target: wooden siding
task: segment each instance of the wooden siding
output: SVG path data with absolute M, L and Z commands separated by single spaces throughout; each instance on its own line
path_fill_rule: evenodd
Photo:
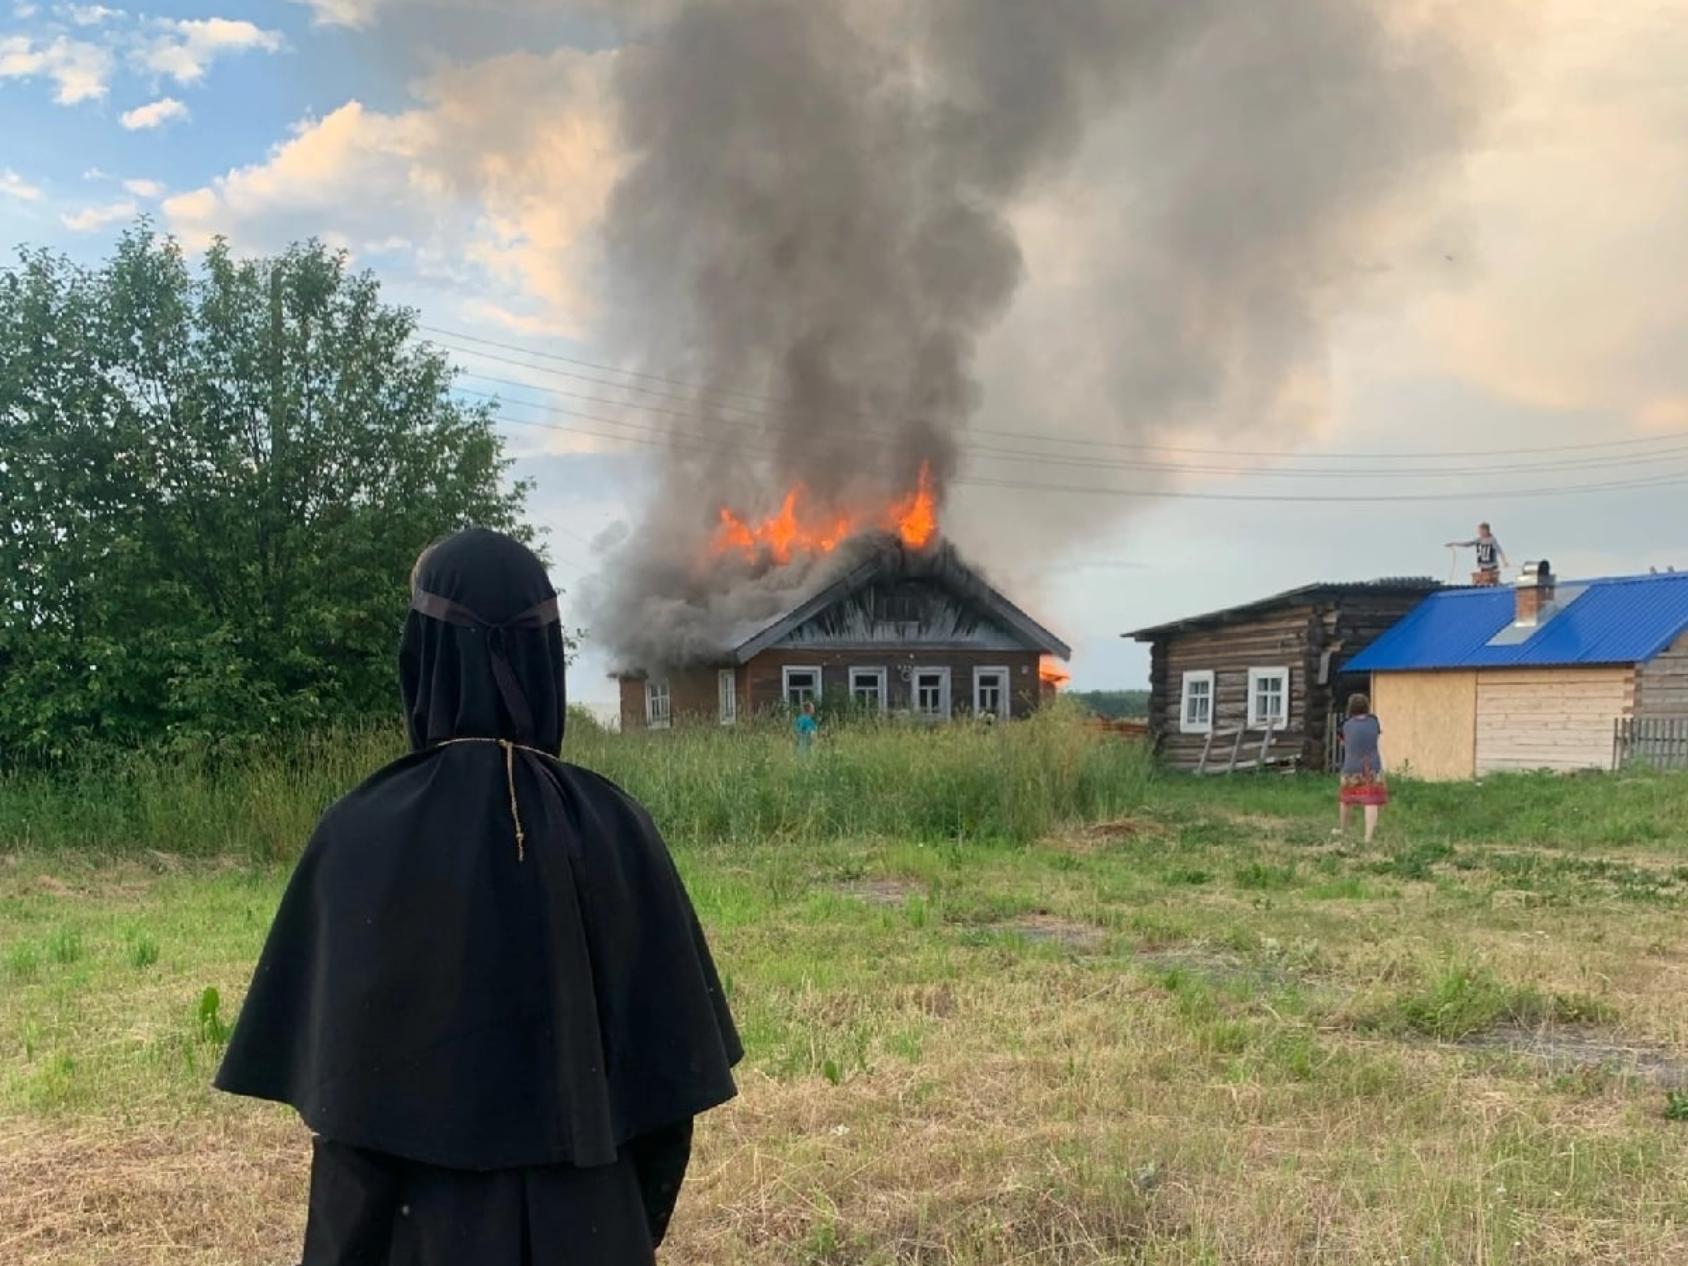
M 1383 731 L 1381 745 L 1386 770 L 1397 774 L 1429 780 L 1471 779 L 1476 770 L 1477 716 L 1477 673 L 1473 671 L 1374 674 L 1371 680 L 1372 705 Z
M 1006 666 L 1010 677 L 1010 717 L 1023 717 L 1038 708 L 1041 698 L 1038 653 L 1025 651 L 895 648 L 836 650 L 777 647 L 760 653 L 745 666 L 749 704 L 752 711 L 770 710 L 781 706 L 784 666 L 820 666 L 823 698 L 848 698 L 850 667 L 885 667 L 891 712 L 906 711 L 912 707 L 913 679 L 902 679 L 901 668 L 946 668 L 950 669 L 952 716 L 971 715 L 974 692 L 974 669 Z
M 1176 768 L 1194 769 L 1206 741 L 1204 734 L 1184 734 L 1181 729 L 1183 673 L 1210 671 L 1215 674 L 1215 731 L 1232 731 L 1247 722 L 1249 668 L 1290 668 L 1288 724 L 1273 742 L 1275 751 L 1296 753 L 1305 767 L 1317 768 L 1323 763 L 1328 713 L 1344 706 L 1348 692 L 1366 689 L 1366 678 L 1343 674 L 1340 666 L 1375 640 L 1424 596 L 1412 593 L 1350 594 L 1321 603 L 1297 603 L 1155 637 L 1151 649 L 1150 729 L 1163 761 Z
M 1683 634 L 1665 651 L 1637 670 L 1635 713 L 1636 717 L 1688 717 L 1688 634 Z
M 825 649 L 882 648 L 893 649 L 942 647 L 1005 651 L 1030 649 L 1025 638 L 1003 626 L 973 597 L 950 591 L 931 577 L 899 577 L 878 581 L 824 609 L 774 644 L 780 648 L 820 647 Z
M 775 648 L 761 653 L 736 671 L 739 718 L 779 709 L 783 704 L 783 667 L 821 667 L 823 700 L 847 700 L 850 668 L 885 668 L 890 712 L 908 711 L 912 706 L 913 680 L 901 677 L 900 668 L 949 668 L 952 718 L 972 715 L 976 668 L 1008 668 L 1011 718 L 1027 716 L 1043 702 L 1037 653 L 1022 651 L 962 651 L 951 649 L 913 650 L 872 649 L 838 650 Z M 706 667 L 668 672 L 672 724 L 719 723 L 718 668 Z M 624 732 L 645 728 L 645 678 L 620 678 L 621 721 Z
M 1476 774 L 1513 770 L 1552 770 L 1561 772 L 1610 767 L 1615 719 L 1634 712 L 1636 675 L 1632 666 L 1546 669 L 1491 669 L 1477 673 Z
M 709 722 L 718 724 L 720 720 L 718 674 L 721 668 L 710 666 L 674 671 L 665 675 L 670 691 L 670 724 Z M 646 677 L 624 677 L 619 680 L 621 725 L 624 732 L 646 728 L 645 703 Z M 745 715 L 748 706 L 745 691 L 745 669 L 735 669 L 739 715 Z

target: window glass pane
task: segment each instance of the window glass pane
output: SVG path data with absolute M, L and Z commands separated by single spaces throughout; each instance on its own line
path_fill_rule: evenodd
M 851 670 L 851 689 L 852 701 L 858 708 L 879 709 L 882 705 L 882 687 L 879 672 L 871 670 Z
M 785 677 L 785 690 L 787 703 L 794 707 L 799 707 L 805 702 L 816 700 L 819 695 L 818 672 L 808 669 L 801 670 L 787 670 Z
M 916 678 L 916 710 L 925 715 L 942 715 L 944 678 L 939 673 L 917 673 Z

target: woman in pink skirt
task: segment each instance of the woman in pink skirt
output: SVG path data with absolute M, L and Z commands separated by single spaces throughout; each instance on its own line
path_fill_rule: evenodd
M 1339 835 L 1347 829 L 1352 805 L 1360 805 L 1364 808 L 1365 843 L 1371 843 L 1375 834 L 1381 807 L 1389 800 L 1379 747 L 1381 728 L 1378 719 L 1371 712 L 1370 701 L 1366 695 L 1357 693 L 1350 697 L 1342 733 L 1344 755 L 1339 796 Z

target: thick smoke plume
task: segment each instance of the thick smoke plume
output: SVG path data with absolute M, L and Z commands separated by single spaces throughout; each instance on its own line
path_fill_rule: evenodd
M 977 348 L 1009 310 L 1026 272 L 1016 217 L 1073 176 L 1072 161 L 1116 201 L 1102 210 L 1105 244 L 1073 264 L 1108 307 L 1080 314 L 1052 312 L 1011 360 L 1051 379 L 1016 383 L 1015 395 L 1049 402 L 1050 417 L 1021 414 L 1016 430 L 1127 439 L 1182 425 L 1305 425 L 1307 367 L 1319 360 L 1341 292 L 1377 266 L 1365 253 L 1434 161 L 1456 151 L 1472 115 L 1472 74 L 1426 5 L 1383 0 L 701 0 L 655 7 L 620 56 L 615 93 L 628 164 L 607 213 L 612 336 L 673 380 L 702 384 L 674 431 L 652 507 L 589 596 L 588 620 L 628 667 L 673 666 L 714 651 L 731 632 L 777 613 L 819 578 L 807 563 L 762 568 L 706 555 L 722 504 L 763 514 L 799 483 L 817 508 L 881 507 L 907 491 L 925 460 L 943 491 L 983 461 L 990 479 L 1011 479 L 1018 464 L 981 448 L 965 428 L 982 403 Z M 1083 225 L 1096 243 L 1095 207 Z

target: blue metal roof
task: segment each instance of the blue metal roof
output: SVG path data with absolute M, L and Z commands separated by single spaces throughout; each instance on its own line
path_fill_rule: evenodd
M 1432 594 L 1345 666 L 1344 671 L 1364 672 L 1451 669 L 1503 666 L 1563 666 L 1646 662 L 1665 649 L 1688 628 L 1688 573 L 1613 578 L 1559 584 L 1560 605 L 1527 637 L 1514 630 L 1515 592 L 1507 587 L 1451 590 Z

